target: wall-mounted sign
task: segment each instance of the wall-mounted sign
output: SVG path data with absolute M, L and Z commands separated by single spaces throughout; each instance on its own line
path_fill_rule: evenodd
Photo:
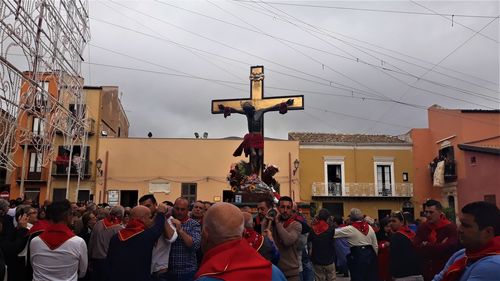
M 119 204 L 119 197 L 120 191 L 118 190 L 109 190 L 108 193 L 108 198 L 107 202 L 110 206 L 114 206 Z
M 170 194 L 171 190 L 171 185 L 169 182 L 162 180 L 157 180 L 153 181 L 150 181 L 149 184 L 149 193 L 161 193 Z

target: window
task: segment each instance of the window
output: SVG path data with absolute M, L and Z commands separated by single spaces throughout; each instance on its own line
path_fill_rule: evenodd
M 43 134 L 44 129 L 44 125 L 43 120 L 37 117 L 34 117 L 33 120 L 33 125 L 32 130 L 33 134 L 39 136 Z
M 64 188 L 56 188 L 54 189 L 53 190 L 53 196 L 52 200 L 54 201 L 58 201 L 66 199 L 66 189 Z
M 394 179 L 394 158 L 390 157 L 374 157 L 374 165 L 375 183 L 376 187 L 375 194 L 377 196 L 393 196 L 393 186 L 395 182 Z
M 41 164 L 41 154 L 36 152 L 31 152 L 30 155 L 30 161 L 29 172 L 41 172 L 42 165 Z
M 80 117 L 85 117 L 86 115 L 86 105 L 84 104 L 70 104 L 69 107 L 69 111 L 73 113 L 73 115 Z
M 79 202 L 83 202 L 85 203 L 89 201 L 90 199 L 90 190 L 78 190 L 77 201 Z
M 344 160 L 344 157 L 324 157 L 325 163 L 325 193 L 329 196 L 341 196 L 346 193 L 344 189 L 345 183 Z
M 477 161 L 475 156 L 471 156 L 473 157 L 470 157 L 470 163 L 472 166 L 476 165 Z
M 181 196 L 187 198 L 190 203 L 192 203 L 196 201 L 197 188 L 197 184 L 195 183 L 182 183 L 181 188 Z

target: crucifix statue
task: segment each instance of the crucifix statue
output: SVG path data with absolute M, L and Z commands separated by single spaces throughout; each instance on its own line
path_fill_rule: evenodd
M 224 114 L 225 118 L 232 113 L 237 113 L 247 116 L 248 132 L 244 137 L 243 141 L 233 154 L 235 157 L 239 156 L 244 152 L 246 156 L 250 156 L 250 162 L 253 174 L 260 175 L 262 171 L 264 154 L 264 113 L 271 111 L 278 111 L 283 115 L 289 110 L 300 110 L 304 109 L 304 100 L 303 95 L 264 98 L 264 66 L 252 66 L 250 71 L 251 91 L 251 97 L 243 99 L 234 99 L 212 100 L 212 114 Z

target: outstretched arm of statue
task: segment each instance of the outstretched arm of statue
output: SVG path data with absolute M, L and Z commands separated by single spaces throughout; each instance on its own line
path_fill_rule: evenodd
M 266 112 L 274 110 L 278 110 L 281 114 L 285 114 L 287 111 L 289 106 L 292 106 L 294 102 L 294 99 L 289 99 L 285 102 L 283 102 L 267 108 L 265 108 L 259 111 L 266 113 L 264 112 Z
M 238 110 L 231 107 L 227 107 L 222 104 L 219 104 L 218 106 L 219 110 L 223 111 L 224 113 L 224 117 L 230 116 L 231 113 L 245 114 L 246 113 L 242 110 Z

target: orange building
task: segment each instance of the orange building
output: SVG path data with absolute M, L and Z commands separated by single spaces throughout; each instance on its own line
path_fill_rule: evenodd
M 412 129 L 408 134 L 413 144 L 413 164 L 415 168 L 414 175 L 414 200 L 421 208 L 426 199 L 431 198 L 439 199 L 451 213 L 458 213 L 458 208 L 474 200 L 483 200 L 485 196 L 494 194 L 483 194 L 483 187 L 482 180 L 478 178 L 477 182 L 470 182 L 470 159 L 459 145 L 493 138 L 500 135 L 500 110 L 472 110 L 446 109 L 435 105 L 428 108 L 428 128 Z M 438 176 L 436 166 L 443 160 L 442 179 L 445 181 L 434 186 L 434 177 Z M 483 180 L 490 182 L 486 185 L 493 185 L 497 192 L 500 188 L 498 177 L 493 176 L 493 178 Z M 494 170 L 492 174 L 498 174 L 498 166 L 489 166 L 482 164 L 480 169 L 485 172 Z M 469 196 L 472 192 L 475 196 Z
M 102 162 L 102 172 L 98 175 L 94 200 L 98 203 L 120 204 L 126 206 L 135 206 L 142 195 L 153 193 L 160 202 L 166 200 L 173 201 L 178 197 L 183 196 L 192 201 L 197 200 L 216 202 L 233 200 L 231 190 L 226 178 L 232 163 L 236 163 L 246 158 L 232 156 L 233 152 L 241 143 L 241 139 L 206 139 L 202 138 L 194 139 L 131 138 L 125 139 L 107 137 L 100 139 L 98 157 Z M 297 141 L 277 140 L 265 139 L 265 163 L 277 165 L 280 171 L 274 178 L 281 184 L 280 195 L 291 195 L 298 199 L 299 186 L 298 175 L 293 173 L 293 162 L 299 157 L 299 147 Z
M 34 80 L 39 81 L 38 88 L 29 81 L 23 81 L 21 88 L 19 102 L 20 106 L 17 120 L 16 141 L 19 145 L 12 154 L 12 159 L 16 166 L 15 170 L 10 175 L 10 198 L 22 197 L 30 199 L 34 202 L 43 201 L 47 195 L 47 184 L 50 180 L 50 160 L 53 150 L 52 141 L 57 128 L 61 128 L 64 117 L 67 112 L 61 112 L 60 105 L 72 98 L 72 90 L 83 83 L 83 78 L 75 77 L 62 73 L 41 73 L 36 75 Z M 25 77 L 33 77 L 32 73 L 25 72 Z M 48 124 L 48 120 L 52 121 Z

